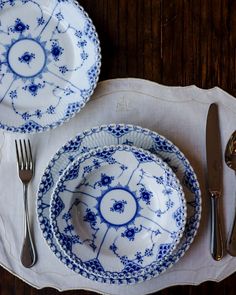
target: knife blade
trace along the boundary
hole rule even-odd
[[[218,261],[222,259],[223,255],[223,246],[222,227],[220,209],[220,204],[219,200],[222,196],[223,177],[222,172],[222,152],[220,134],[219,118],[218,113],[218,105],[214,103],[210,105],[208,112],[206,128],[206,146],[207,168],[208,190],[211,200],[211,253],[213,258]]]

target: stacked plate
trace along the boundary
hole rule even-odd
[[[131,125],[115,124],[93,128],[79,135],[64,145],[55,155],[44,172],[40,185],[38,195],[38,216],[43,235],[55,255],[68,267],[77,273],[96,281],[114,284],[130,284],[144,281],[158,275],[176,263],[184,254],[192,242],[197,231],[200,219],[201,202],[199,185],[195,174],[189,162],[177,147],[167,139],[152,131]]]

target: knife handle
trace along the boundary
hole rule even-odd
[[[217,192],[213,192],[215,193],[211,193],[211,253],[213,258],[217,261],[221,260],[223,256],[223,245],[222,230],[219,206],[219,193]]]

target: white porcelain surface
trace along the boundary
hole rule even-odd
[[[96,85],[100,69],[100,44],[94,26],[81,6],[70,0],[65,1],[53,0],[49,1],[31,0],[0,1],[0,105],[1,118],[0,123],[0,128],[13,132],[31,133],[44,131],[58,126],[72,117],[83,107],[90,97]]]
[[[183,190],[176,176],[163,160],[144,150],[124,145],[97,148],[77,157],[64,172],[55,187],[50,208],[52,227],[58,242],[67,255],[83,270],[93,274],[96,279],[100,276],[121,284],[150,279],[159,274],[158,268],[167,258],[177,245],[184,231],[186,219],[186,205]]]

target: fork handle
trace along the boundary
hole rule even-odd
[[[29,268],[33,266],[35,264],[36,260],[36,253],[31,234],[30,227],[28,209],[28,200],[27,196],[28,188],[27,184],[24,184],[23,187],[24,202],[25,216],[24,220],[25,222],[25,229],[24,240],[22,249],[21,254],[21,261],[23,265],[27,268]]]

